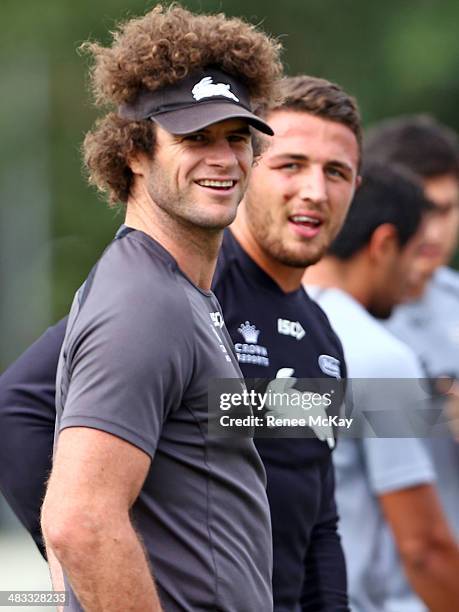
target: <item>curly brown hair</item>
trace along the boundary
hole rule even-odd
[[[275,85],[282,72],[279,43],[251,25],[238,18],[227,18],[224,14],[208,15],[197,15],[176,4],[167,7],[159,5],[144,16],[122,23],[113,34],[113,44],[106,48],[96,43],[84,43],[81,48],[90,53],[94,61],[90,74],[93,94],[97,105],[117,105],[132,102],[142,88],[153,91],[176,82],[198,69],[213,65],[238,78],[247,87],[253,105],[264,101],[269,104],[276,104],[278,91]],[[120,118],[115,112],[111,112],[97,122],[94,128],[87,134],[83,144],[84,161],[89,175],[89,182],[108,195],[110,204],[127,201],[133,176],[127,161],[134,152],[144,152],[153,156],[155,143],[155,124],[149,120],[135,122]]]

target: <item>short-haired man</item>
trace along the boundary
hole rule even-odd
[[[207,430],[207,382],[211,377],[231,377],[240,388],[241,376],[225,327],[213,324],[221,308],[209,290],[224,227],[232,222],[248,181],[253,159],[251,127],[272,135],[271,128],[250,110],[258,100],[271,98],[281,69],[278,45],[252,26],[220,15],[195,15],[177,5],[167,9],[158,6],[144,16],[121,25],[110,47],[87,46],[94,58],[93,85],[98,102],[118,105],[117,111],[106,115],[86,138],[84,149],[91,180],[114,200],[126,203],[126,227],[108,247],[73,301],[58,367],[56,407],[57,444],[42,513],[42,526],[50,561],[55,554],[63,569],[70,594],[70,610],[223,610],[228,611],[271,610],[271,530],[263,467],[252,440],[210,439]]]
[[[434,206],[424,228],[424,234],[414,264],[407,296],[411,300],[421,298],[427,290],[426,284],[430,282],[431,287],[434,291],[437,284],[440,290],[445,285],[459,286],[455,272],[442,267],[449,263],[457,246],[459,227],[459,140],[455,132],[428,115],[399,116],[376,124],[365,133],[364,145],[365,149],[365,158],[377,162],[401,165],[417,175],[422,182],[426,196],[430,199]],[[396,312],[402,313],[406,307],[399,307]],[[407,311],[414,311],[409,306]]]
[[[337,481],[337,500],[343,544],[348,568],[350,605],[357,612],[377,612],[384,610],[436,611],[441,612],[451,609],[451,602],[458,602],[459,549],[451,534],[440,505],[435,485],[435,472],[422,440],[414,438],[356,438],[341,439],[334,456]],[[414,353],[385,329],[378,319],[386,319],[402,299],[423,232],[420,225],[422,214],[429,206],[420,186],[395,168],[385,165],[370,167],[363,172],[362,184],[354,199],[344,226],[326,257],[306,273],[307,289],[324,309],[342,341],[347,364],[353,406],[362,411],[387,410],[393,436],[397,436],[398,410],[403,423],[403,411],[409,403],[417,407],[424,396],[415,381],[401,394],[398,382],[383,379],[422,379],[422,371]],[[365,385],[352,385],[352,379],[369,379]],[[404,579],[403,570],[412,588],[422,601],[411,590]]]
[[[355,101],[338,86],[322,79],[298,75],[281,82],[282,103],[278,106],[268,104],[262,114],[275,133],[252,173],[248,188],[234,223],[225,237],[213,287],[221,303],[227,326],[234,343],[241,368],[246,378],[332,379],[347,375],[341,345],[323,313],[304,291],[301,284],[304,269],[320,259],[341,227],[359,180],[360,142],[360,120]],[[256,443],[266,469],[273,531],[273,596],[276,610],[323,610],[336,612],[347,609],[345,569],[337,528],[332,457],[333,441],[316,438],[295,439],[289,438],[270,439],[259,437]],[[245,337],[245,330],[255,333],[255,338]]]
[[[434,381],[446,377],[456,381],[449,391],[459,392],[459,273],[447,266],[456,249],[459,229],[459,141],[456,132],[427,115],[414,115],[385,120],[371,128],[366,137],[366,149],[368,157],[386,162],[394,162],[406,167],[420,178],[427,196],[435,206],[425,222],[424,238],[419,248],[407,297],[410,301],[399,306],[387,323],[388,329],[412,348],[420,358],[427,377]],[[459,444],[452,438],[442,436],[426,439],[437,473],[438,488],[443,506],[459,540]]]
[[[324,80],[311,77],[296,77],[282,80],[280,89],[284,99],[280,105],[267,101],[261,114],[274,128],[276,135],[265,144],[266,150],[253,171],[251,187],[240,208],[236,222],[225,235],[212,286],[221,304],[241,368],[246,377],[271,378],[287,374],[299,378],[335,377],[346,372],[341,346],[322,311],[308,297],[300,285],[305,266],[317,261],[339,231],[357,184],[360,153],[360,120],[355,101],[337,86]],[[345,571],[341,546],[337,533],[331,446],[328,442],[310,438],[301,440],[257,440],[267,472],[273,527],[274,555],[274,601],[276,610],[347,610]],[[4,374],[0,383],[3,394],[0,404],[0,415],[9,442],[21,433],[31,439],[26,460],[40,466],[41,480],[46,470],[50,426],[54,419],[52,403],[53,387],[52,378],[64,328],[64,323],[51,329]],[[28,507],[24,494],[6,473],[1,473],[1,481],[13,506],[31,532],[35,530],[37,494]],[[23,467],[18,457],[17,438],[7,446],[17,474]],[[34,383],[33,391],[25,397],[21,392],[25,384],[30,390]],[[44,421],[40,437],[31,433]],[[34,358],[38,353],[45,355],[45,363]],[[25,479],[30,480],[30,474],[21,472]],[[325,360],[331,368],[323,369]]]

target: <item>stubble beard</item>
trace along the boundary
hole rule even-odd
[[[218,234],[231,224],[236,215],[236,210],[230,214],[217,221],[211,218],[206,217],[205,210],[201,210],[199,204],[193,200],[191,195],[186,192],[180,192],[170,186],[171,182],[168,176],[157,168],[151,174],[148,186],[148,191],[151,198],[158,208],[172,221],[171,225],[178,225],[188,231],[196,231],[200,232],[205,231]]]
[[[271,214],[267,212],[262,219],[256,212],[251,197],[246,194],[246,211],[247,219],[251,228],[252,235],[263,251],[267,254],[274,260],[288,267],[297,268],[305,268],[318,262],[324,256],[327,247],[320,248],[310,244],[310,252],[302,255],[292,250],[285,247],[281,237],[271,232],[269,228],[276,226]]]

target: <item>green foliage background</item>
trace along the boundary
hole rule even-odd
[[[74,293],[122,220],[122,212],[109,210],[97,194],[86,186],[81,167],[79,147],[85,133],[97,115],[91,104],[86,81],[86,60],[77,54],[77,45],[89,38],[110,42],[109,32],[118,20],[141,14],[154,4],[137,0],[105,0],[72,2],[64,0],[2,0],[0,26],[1,71],[3,75],[0,105],[1,163],[5,176],[5,168],[15,168],[15,181],[20,183],[24,157],[33,153],[38,166],[46,156],[45,172],[50,202],[50,233],[47,246],[50,250],[52,299],[48,319],[53,322],[67,312]],[[459,130],[459,71],[459,2],[426,0],[286,0],[280,3],[251,0],[189,1],[185,5],[195,10],[225,12],[230,15],[241,15],[281,39],[285,47],[284,58],[287,73],[305,72],[335,80],[359,99],[365,125],[381,118],[402,113],[429,112]],[[40,75],[30,68],[30,57],[45,67],[47,109],[41,119],[35,115],[30,96],[40,87]],[[8,203],[0,199],[0,208],[16,205],[9,189]],[[22,204],[31,211],[34,206],[33,198]],[[24,342],[31,340],[37,330],[28,332]],[[17,235],[15,240],[26,241],[28,235]]]

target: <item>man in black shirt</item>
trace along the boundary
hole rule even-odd
[[[282,84],[282,107],[265,110],[264,117],[276,132],[267,149],[253,170],[249,186],[230,231],[226,233],[212,286],[221,304],[228,330],[233,340],[243,374],[247,378],[293,377],[297,378],[344,377],[346,373],[341,345],[323,312],[300,287],[305,267],[318,261],[340,229],[359,181],[360,139],[360,122],[355,102],[337,86],[324,80],[308,77],[286,78]],[[334,440],[257,438],[256,443],[266,469],[273,530],[274,559],[273,586],[275,610],[282,612],[297,610],[346,610],[344,562],[338,535],[331,453]]]
[[[212,287],[220,302],[243,374],[251,378],[275,378],[279,376],[310,378],[346,376],[341,345],[320,308],[308,298],[301,285],[304,268],[320,258],[340,228],[357,185],[360,154],[360,122],[355,102],[338,87],[324,80],[306,77],[284,79],[282,88],[285,98],[281,107],[263,109],[264,117],[274,129],[275,135],[253,171],[250,187],[230,231],[225,234]],[[344,561],[338,534],[331,453],[334,440],[305,439],[259,439],[256,444],[266,467],[273,528],[274,558],[274,602],[277,612],[308,610],[345,611],[347,604]],[[54,419],[53,378],[65,327],[65,321],[52,328],[5,373],[1,379],[0,416],[4,432],[7,428],[16,477],[32,480],[29,473],[21,472],[17,435],[31,436],[26,460],[36,465],[34,482],[44,479],[48,469]],[[33,502],[18,490],[8,475],[1,473],[1,485],[12,506],[40,544],[37,517],[39,505],[38,486]],[[33,428],[40,427],[40,437]]]

